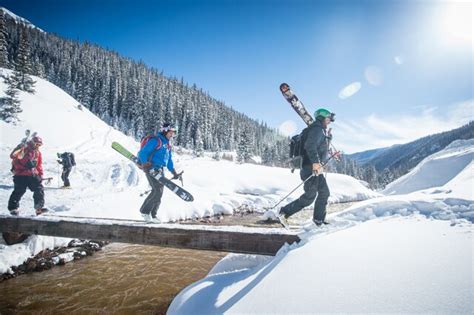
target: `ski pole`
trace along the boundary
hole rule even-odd
[[[314,176],[316,176],[315,175],[314,171],[311,176],[310,176],[296,187],[289,193],[273,206],[267,209],[270,210],[276,207],[277,206],[288,197],[302,185],[306,183],[308,180]],[[323,167],[327,165],[328,163],[338,152],[336,152],[331,155],[326,162],[321,164],[321,167]]]
[[[316,175],[314,173],[310,176],[296,187],[289,193],[273,206],[267,209],[270,210],[276,207],[277,206],[288,197],[302,185],[304,184],[310,179],[314,176]]]

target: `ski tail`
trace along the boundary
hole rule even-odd
[[[112,144],[112,148],[127,158],[137,163],[138,164],[140,164],[137,157],[132,153],[120,144],[119,143],[114,141]]]

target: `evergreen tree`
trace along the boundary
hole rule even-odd
[[[5,92],[6,96],[1,98],[0,99],[0,119],[8,123],[15,123],[18,119],[18,114],[23,111],[20,106],[20,101],[18,97],[19,90],[16,88],[17,84],[13,76],[8,76],[4,78],[4,82],[7,84],[7,88]]]
[[[14,79],[17,83],[17,89],[30,93],[34,93],[34,85],[36,82],[31,78],[32,68],[30,60],[30,49],[29,45],[28,36],[26,32],[22,31],[20,39],[20,43],[18,51],[16,57],[15,62]]]
[[[240,163],[245,163],[249,161],[251,157],[250,146],[250,139],[248,135],[248,133],[245,129],[241,132],[240,137],[240,139],[237,150],[237,161]]]
[[[5,26],[5,21],[4,12],[1,8],[0,11],[0,68],[9,68],[8,54],[7,45],[7,34]]]
[[[195,148],[194,152],[195,156],[200,157],[204,155],[204,147],[202,135],[199,126],[196,127],[195,136]]]

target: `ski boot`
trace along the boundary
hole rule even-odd
[[[323,225],[327,225],[330,223],[324,220],[319,220],[313,219],[313,223],[318,227],[321,227]]]
[[[277,216],[277,218],[279,222],[284,228],[289,229],[290,227],[289,228],[289,223],[287,218],[285,214],[281,213]]]
[[[37,216],[41,215],[50,211],[46,208],[39,208],[35,210]]]

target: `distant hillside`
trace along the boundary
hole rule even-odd
[[[426,157],[442,150],[455,140],[462,140],[474,138],[474,121],[471,122],[459,128],[444,132],[424,137],[406,144],[396,145],[390,147],[371,150],[356,153],[347,156],[348,161],[337,168],[343,168],[338,172],[350,174],[355,177],[367,181],[372,188],[383,188],[389,183],[404,175],[414,168]]]
[[[444,132],[424,137],[406,144],[398,145],[387,148],[361,152],[350,155],[350,157],[362,165],[373,165],[377,171],[382,171],[386,168],[393,169],[399,169],[408,170],[416,166],[422,160],[426,157],[443,149],[452,142],[456,140],[474,138],[474,121],[471,122],[459,128]]]
[[[364,151],[348,155],[346,155],[359,164],[364,164],[372,159],[385,150],[389,149],[391,147],[384,147],[386,148],[381,148]]]

